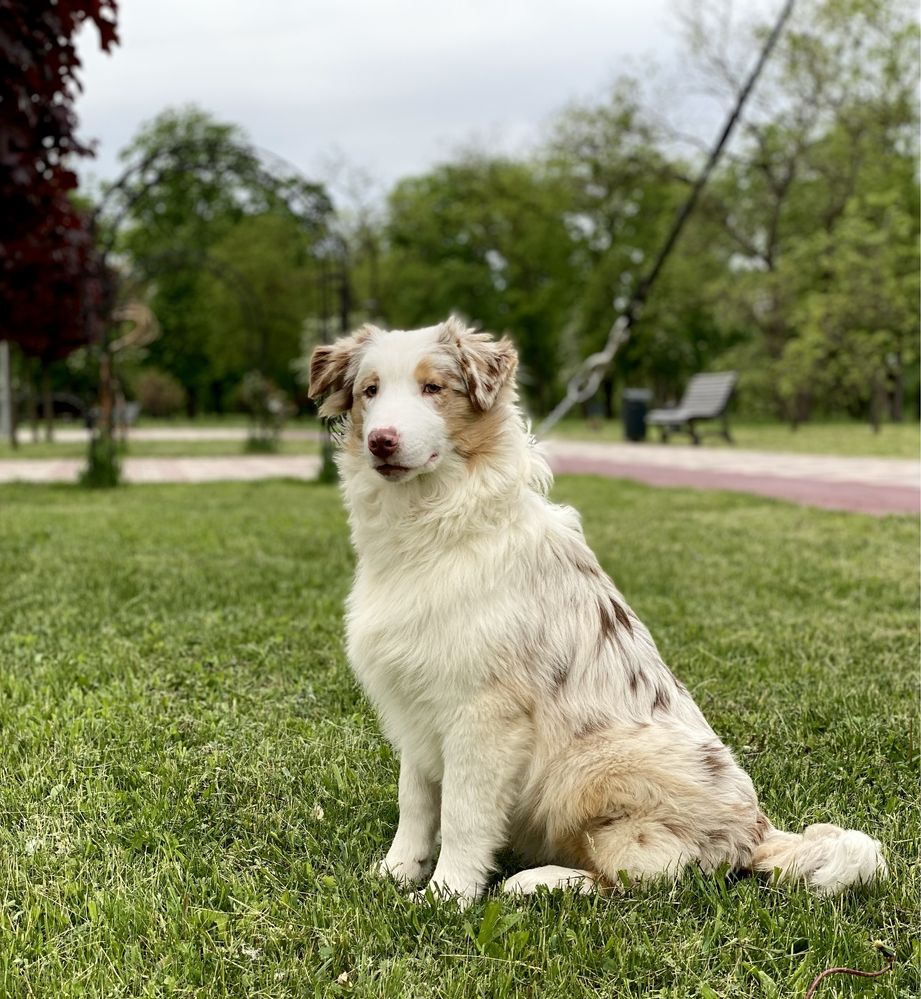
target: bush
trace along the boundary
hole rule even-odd
[[[240,401],[251,417],[250,431],[246,447],[246,451],[268,453],[277,450],[278,441],[286,418],[291,415],[292,409],[286,395],[273,381],[257,371],[250,371],[244,377],[239,388]]]
[[[186,390],[180,382],[168,373],[153,368],[142,370],[136,379],[135,394],[143,413],[155,417],[171,417],[185,409],[187,398]]]

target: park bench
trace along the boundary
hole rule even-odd
[[[699,421],[721,419],[722,430],[718,431],[729,443],[733,443],[728,424],[728,406],[734,391],[737,376],[735,372],[697,374],[692,377],[678,406],[652,410],[647,416],[647,424],[659,427],[663,442],[668,440],[670,432],[688,432],[695,446],[700,443],[701,435],[697,428]]]

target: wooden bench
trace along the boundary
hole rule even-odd
[[[737,377],[735,372],[699,374],[692,377],[678,406],[652,410],[647,416],[647,424],[659,427],[663,442],[668,440],[670,432],[688,432],[696,446],[700,444],[701,436],[696,426],[699,421],[721,419],[722,430],[718,431],[729,443],[733,443],[728,424],[728,406],[735,388]]]

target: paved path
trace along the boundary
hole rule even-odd
[[[840,457],[656,444],[625,444],[555,440],[546,445],[554,471],[626,478],[657,486],[678,486],[748,492],[812,506],[874,514],[918,514],[921,510],[921,462],[897,459]],[[238,456],[179,458],[126,458],[123,465],[126,480],[137,483],[240,481],[282,477],[308,480],[316,476],[320,460],[315,456]],[[48,482],[75,481],[83,462],[75,459],[0,459],[0,482],[19,481]],[[135,440],[232,440],[245,438],[245,428],[155,428],[131,432]],[[286,435],[316,436],[316,431],[303,429],[287,431]],[[69,439],[63,435],[83,433],[72,430],[59,433],[58,440]]]
[[[673,445],[582,442],[556,440],[547,444],[554,472],[592,474],[630,479],[657,486],[678,486],[748,492],[818,507],[881,515],[891,513],[918,514],[921,510],[921,462],[901,459],[843,457]]]
[[[136,441],[244,441],[248,435],[248,428],[242,425],[223,427],[168,426],[131,428],[129,432],[130,439]],[[54,440],[58,443],[88,443],[90,432],[83,428],[66,427],[55,429]],[[299,427],[286,427],[281,434],[284,440],[319,440],[323,436],[320,430]],[[23,432],[23,447],[28,448],[29,440]]]
[[[265,455],[180,458],[124,458],[123,471],[125,480],[132,483],[197,483],[223,481],[251,481],[273,478],[291,478],[307,480],[315,478],[319,470],[320,459],[315,456]],[[0,460],[0,482],[22,481],[43,483],[62,482],[75,482],[85,463],[84,459],[69,458],[65,459],[24,459]]]

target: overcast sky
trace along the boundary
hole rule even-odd
[[[117,153],[143,123],[168,106],[196,103],[223,120],[241,125],[257,145],[277,153],[312,176],[325,174],[329,158],[339,156],[375,174],[385,186],[399,177],[426,169],[471,142],[508,151],[523,150],[552,115],[572,99],[599,97],[622,70],[640,73],[655,62],[666,76],[677,72],[681,47],[672,0],[328,0],[119,0],[120,45],[107,54],[99,52],[94,28],[81,37],[84,91],[78,102],[81,137],[98,140],[98,157],[83,164],[82,173],[110,180],[118,171]],[[763,7],[757,0],[737,0],[737,7]]]

